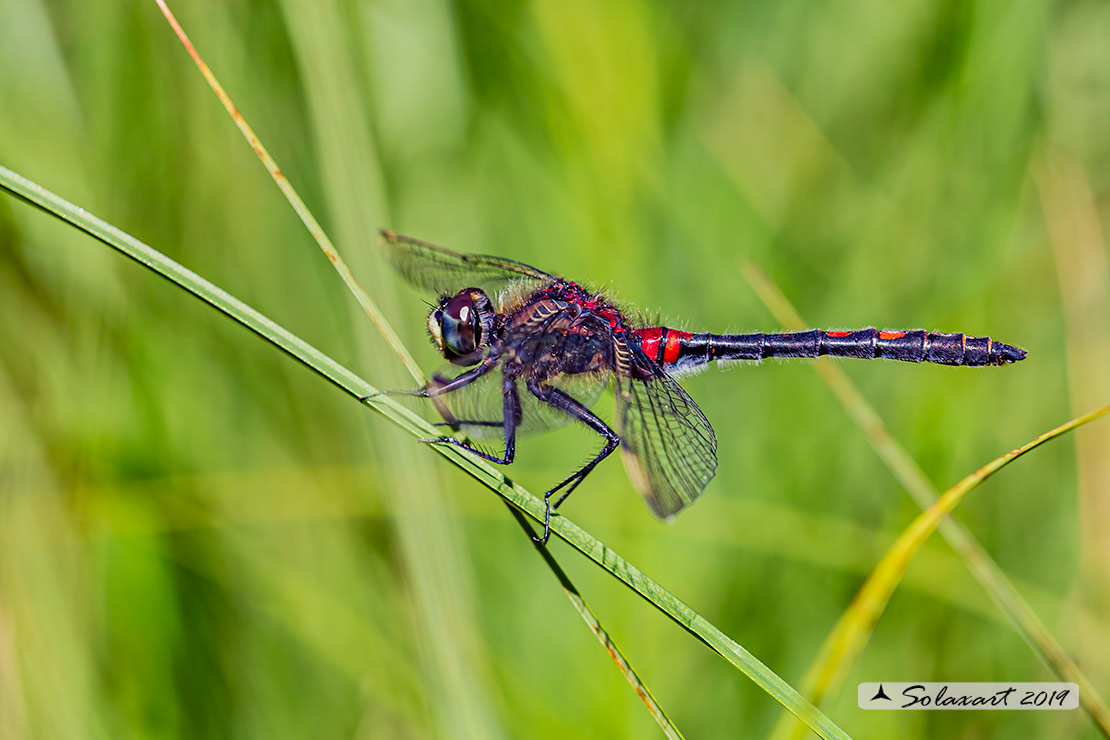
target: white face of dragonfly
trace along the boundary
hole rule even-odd
[[[476,364],[480,361],[482,352],[488,345],[493,313],[491,303],[483,291],[469,287],[452,296],[442,295],[438,306],[428,316],[428,331],[437,349],[452,363],[466,366]]]

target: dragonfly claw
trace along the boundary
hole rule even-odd
[[[550,533],[550,523],[552,508],[550,499],[552,495],[558,489],[554,489],[545,493],[544,498],[545,507],[544,526],[543,534],[539,537],[533,536],[532,539],[541,546],[546,546]]]
[[[450,444],[461,445],[460,441],[451,437],[443,436],[443,437],[423,439],[419,440],[420,442],[428,444]]]

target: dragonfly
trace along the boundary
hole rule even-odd
[[[534,540],[547,544],[552,514],[596,467],[619,448],[631,481],[656,516],[668,521],[702,494],[717,470],[717,439],[709,420],[675,379],[716,362],[828,356],[975,367],[1005,365],[1025,359],[1025,350],[982,336],[914,330],[813,330],[783,333],[719,334],[645,325],[600,292],[512,259],[480,254],[464,254],[386,230],[381,233],[395,268],[413,286],[437,295],[427,319],[427,332],[447,364],[417,390],[395,392],[429,398],[444,421],[436,423],[466,437],[442,436],[425,442],[457,446],[496,464],[510,465],[515,459],[517,436],[578,422],[602,437],[603,445],[594,457],[544,493],[544,532]],[[589,409],[608,385],[613,384],[616,398],[615,429]],[[500,454],[488,451],[467,440],[496,437],[504,443]]]

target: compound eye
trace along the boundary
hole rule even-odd
[[[469,355],[475,351],[480,340],[481,329],[478,316],[471,296],[464,293],[455,296],[443,306],[440,324],[444,354],[449,359]]]

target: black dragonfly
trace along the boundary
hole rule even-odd
[[[706,417],[673,376],[702,368],[715,360],[761,360],[765,358],[815,358],[822,355],[970,366],[1005,365],[1025,359],[1025,350],[984,337],[914,330],[807,331],[788,333],[714,334],[638,325],[607,298],[576,283],[513,260],[494,256],[463,254],[385,230],[382,235],[397,269],[413,286],[439,294],[426,324],[434,344],[450,364],[413,394],[431,399],[448,427],[474,437],[503,436],[504,452],[498,456],[449,435],[428,441],[459,446],[499,465],[513,462],[517,434],[544,430],[576,420],[603,437],[603,447],[591,460],[545,493],[546,513],[541,543],[549,537],[551,515],[596,466],[619,447],[629,476],[656,516],[667,520],[694,501],[711,481],[717,466],[715,432]],[[615,382],[616,431],[588,409],[610,382]]]

